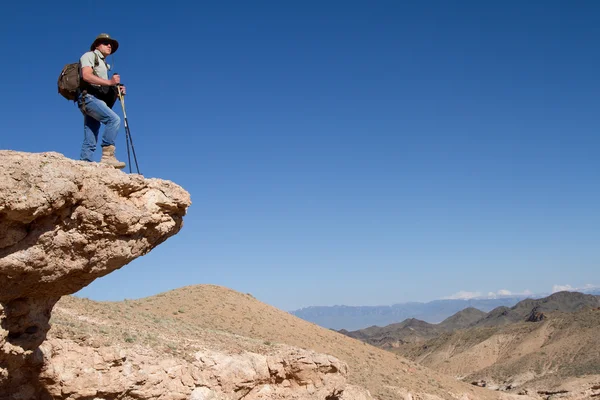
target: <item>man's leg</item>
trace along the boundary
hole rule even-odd
[[[116,168],[124,168],[125,164],[117,160],[114,155],[115,149],[114,143],[120,126],[120,117],[107,106],[105,102],[87,94],[84,99],[86,103],[86,114],[95,120],[105,124],[105,126],[102,143],[103,153],[101,162],[110,164]]]
[[[105,126],[102,143],[103,147],[115,144],[115,140],[120,126],[120,118],[113,110],[108,107],[104,101],[100,100],[93,96],[87,95],[85,98],[87,115],[104,124]]]
[[[89,116],[84,114],[84,138],[81,150],[80,160],[87,161],[91,162],[95,151],[100,127],[100,122]]]

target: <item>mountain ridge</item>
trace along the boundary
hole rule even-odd
[[[421,364],[452,375],[459,379],[472,384],[515,393],[529,393],[533,390],[542,393],[564,390],[576,399],[599,395],[600,385],[594,384],[600,377],[600,337],[595,333],[600,326],[600,296],[576,292],[562,291],[540,299],[525,299],[512,307],[500,306],[487,313],[474,309],[466,309],[438,324],[430,324],[412,319],[382,327],[374,327],[350,332],[339,332],[403,356]],[[590,375],[589,379],[581,379],[582,375]]]
[[[388,306],[312,306],[289,312],[293,315],[326,328],[337,330],[356,330],[373,326],[385,326],[393,323],[397,323],[409,318],[414,318],[433,324],[438,323],[464,309],[471,307],[486,311],[490,311],[499,306],[512,306],[527,297],[521,296],[494,299],[438,300],[424,303],[414,302],[396,304]]]
[[[335,305],[331,306],[309,306],[290,311],[289,313],[308,321],[329,329],[354,331],[372,326],[384,326],[403,321],[409,318],[415,318],[429,323],[436,324],[466,308],[472,307],[488,313],[499,306],[511,307],[525,299],[538,299],[550,296],[554,293],[538,293],[536,294],[494,295],[493,297],[482,296],[465,299],[439,299],[426,302],[417,302],[413,301],[388,305],[364,306]],[[580,289],[571,289],[565,291],[577,292],[588,294],[600,295],[600,288],[591,286]]]
[[[557,311],[569,313],[578,311],[587,307],[600,307],[600,296],[576,292],[562,291],[540,299],[524,299],[512,307],[499,306],[487,313],[472,307],[464,309],[436,324],[432,324],[415,318],[409,318],[401,322],[387,325],[383,327],[375,326],[353,331],[343,329],[338,332],[379,347],[394,347],[406,343],[416,343],[433,338],[443,333],[474,327],[491,327],[505,325],[522,321],[533,321],[542,320],[547,313]]]

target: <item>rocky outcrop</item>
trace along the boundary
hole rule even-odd
[[[32,383],[43,359],[38,349],[50,327],[48,323],[53,306],[61,296],[76,292],[96,279],[122,267],[134,259],[145,254],[181,229],[184,215],[191,203],[189,194],[172,182],[128,174],[105,165],[70,160],[57,153],[44,153],[34,154],[0,150],[0,398],[37,398]]]
[[[539,307],[536,307],[532,309],[530,313],[525,320],[527,321],[525,322],[540,322],[546,319],[546,315],[543,312],[539,311]]]
[[[80,400],[97,398],[107,400],[127,398],[144,400],[149,399],[174,400],[205,400],[311,399],[370,400],[371,396],[366,390],[346,385],[347,366],[336,358],[303,350],[288,348],[266,355],[248,352],[229,354],[209,350],[197,351],[191,360],[160,356],[151,349],[143,347],[122,348],[115,346],[96,348],[80,345],[72,341],[52,339],[42,345],[43,353],[52,361],[42,372],[40,377],[46,389],[45,395],[56,400]]]
[[[518,392],[521,395],[526,395],[543,400],[587,400],[600,398],[600,376],[586,376],[586,377],[574,380],[570,382],[566,382],[553,389],[543,389],[539,390],[531,389],[524,389]]]
[[[47,341],[53,307],[62,296],[74,293],[98,278],[122,267],[134,259],[145,254],[180,230],[187,210],[191,203],[189,194],[172,182],[129,174],[104,165],[70,160],[57,153],[30,154],[11,151],[0,151],[0,400],[129,400],[241,400],[277,399],[320,400],[371,400],[369,391],[346,384],[348,365],[333,357],[282,345],[264,355],[249,351],[227,352],[211,350],[186,349],[185,355],[174,356],[145,345],[100,345],[95,341],[77,340],[58,329]]]

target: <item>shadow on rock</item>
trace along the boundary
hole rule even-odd
[[[0,370],[2,370],[2,377],[0,377],[0,400],[12,400],[16,399],[25,400],[53,400],[53,398],[47,390],[44,383],[40,378],[44,363],[44,357],[42,351],[38,348],[31,352],[26,356],[14,356],[14,358],[8,357],[7,363],[0,364]]]

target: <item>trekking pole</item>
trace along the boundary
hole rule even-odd
[[[127,148],[130,173],[131,173],[131,162],[129,150],[129,145],[131,142],[131,148],[134,156],[134,160],[136,165],[137,174],[141,174],[139,168],[135,151],[132,138],[130,131],[128,122],[126,112],[124,101],[124,97],[121,92],[120,87],[120,83],[117,87],[117,91],[121,104],[123,112],[126,137]]]
[[[125,130],[126,138],[127,154],[128,158],[128,162],[130,173],[132,172],[131,167],[131,160],[130,151],[129,136],[127,132],[127,130]]]

